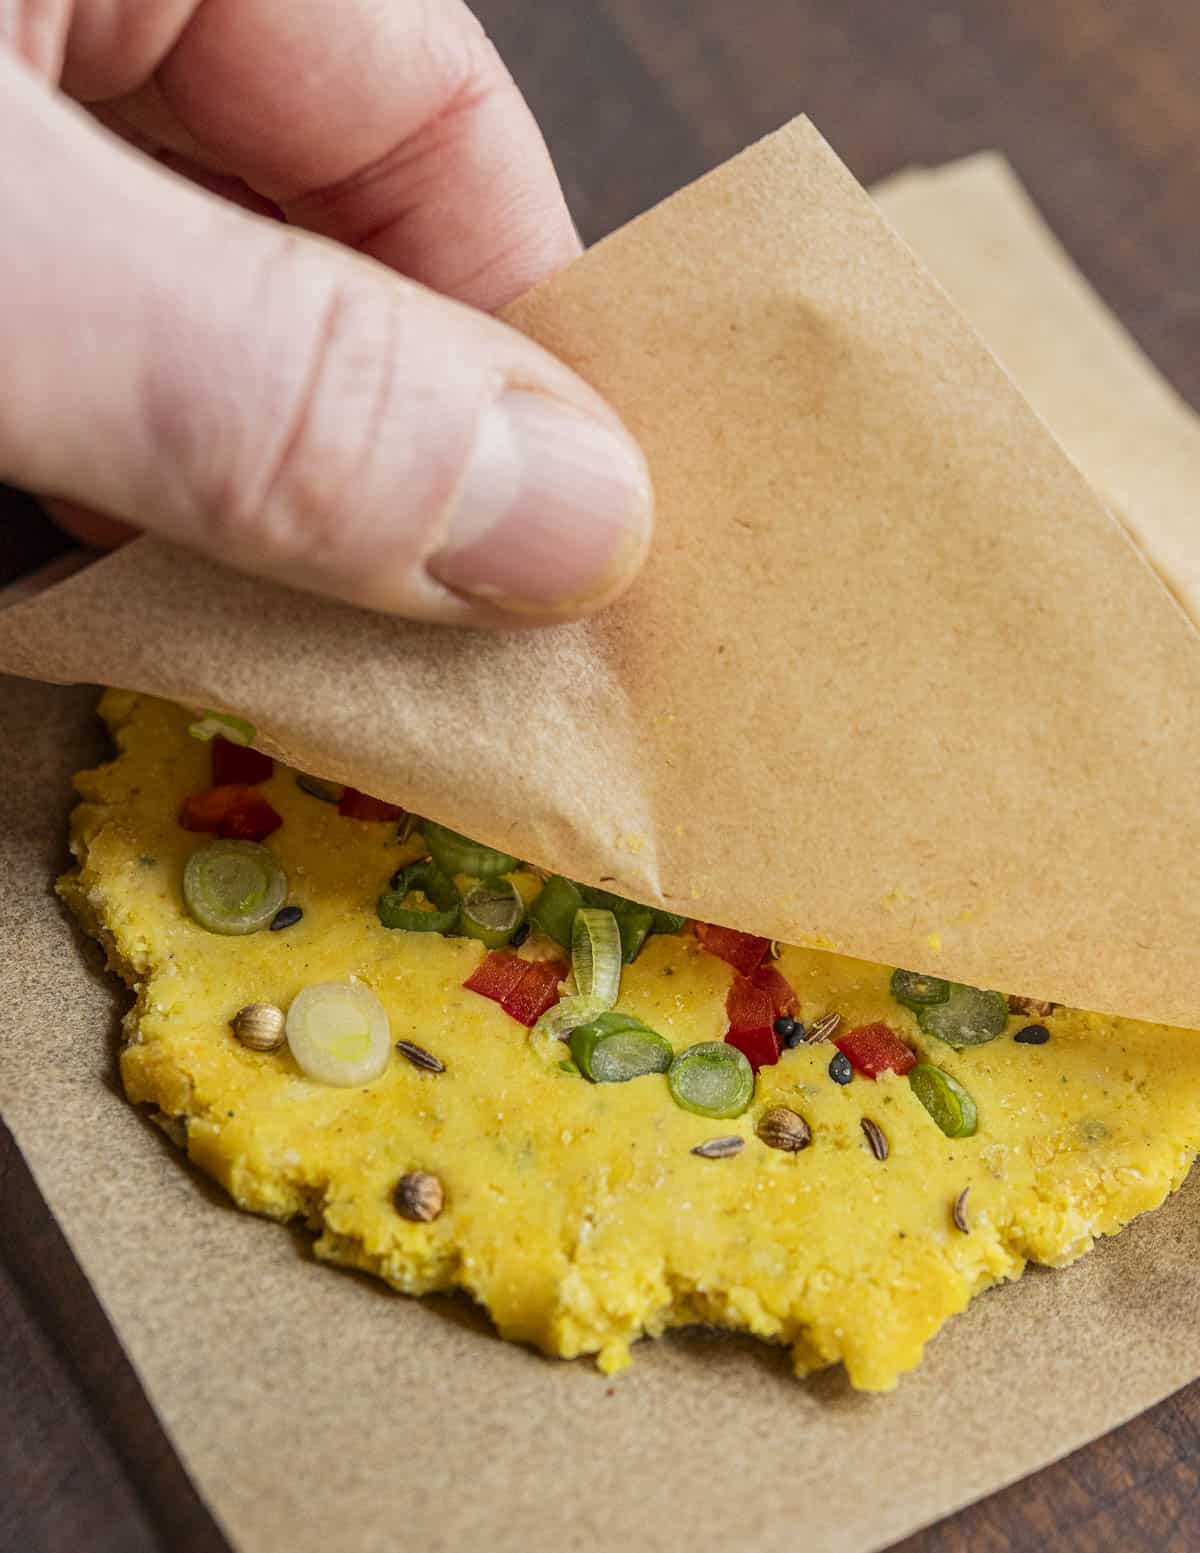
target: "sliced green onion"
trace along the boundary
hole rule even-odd
[[[296,776],[297,785],[306,793],[322,801],[333,804],[340,804],[346,790],[344,784],[333,782],[302,772]]]
[[[616,918],[621,938],[623,963],[631,963],[635,960],[647,937],[654,929],[654,911],[631,900],[598,888],[584,886],[582,893],[586,905],[611,911]]]
[[[565,948],[571,949],[571,931],[576,913],[583,904],[583,897],[578,887],[572,881],[556,874],[548,880],[530,908],[529,917],[534,926]]]
[[[917,1019],[921,1030],[940,1039],[957,1048],[984,1044],[994,1039],[1005,1030],[1008,1018],[1007,1000],[999,993],[951,983],[946,1001],[921,1008]]]
[[[326,1084],[348,1087],[368,1083],[379,1076],[387,1066],[391,1047],[390,1027],[387,1012],[374,992],[358,981],[316,983],[305,987],[293,1000],[287,1014],[286,1031],[288,1046],[305,1076]]]
[[[585,1024],[605,1011],[605,1006],[596,999],[574,995],[564,997],[540,1016],[530,1033],[530,1042],[535,1053],[545,1061],[558,1060],[562,1058],[562,1044],[578,1026]]]
[[[245,935],[267,927],[286,900],[288,885],[286,875],[273,854],[264,846],[250,841],[220,840],[202,845],[190,855],[184,869],[182,889],[185,902],[193,918],[210,932],[226,935]]]
[[[977,1109],[974,1100],[965,1088],[951,1075],[931,1064],[919,1063],[907,1075],[914,1094],[945,1135],[953,1138],[970,1136],[977,1130]]]
[[[622,948],[622,957],[625,964],[632,963],[640,952],[647,938],[654,929],[654,913],[650,908],[630,903],[619,911],[614,913],[617,919]]]
[[[520,895],[510,880],[499,880],[479,883],[463,897],[459,926],[462,933],[481,942],[490,949],[497,949],[507,944],[525,918],[525,907]]]
[[[254,724],[238,717],[209,710],[205,710],[188,728],[188,732],[192,737],[207,743],[219,734],[231,742],[245,746],[252,745],[256,731]]]
[[[434,863],[417,862],[399,870],[392,878],[389,890],[380,895],[377,902],[377,913],[380,921],[386,928],[447,934],[455,930],[459,920],[461,902],[456,885]],[[427,910],[407,905],[407,898],[413,894],[423,895],[434,909]]]
[[[675,934],[682,931],[688,919],[685,915],[672,913],[662,909],[655,908],[653,912],[653,924],[650,932],[657,934]]]
[[[710,1118],[731,1118],[743,1114],[750,1104],[754,1090],[754,1073],[748,1060],[738,1048],[723,1042],[703,1042],[687,1048],[676,1055],[667,1073],[668,1086],[675,1103],[685,1110]]]
[[[950,983],[944,979],[898,968],[893,973],[891,980],[891,994],[896,1001],[916,1012],[925,1007],[944,1003],[950,995]]]
[[[621,939],[616,918],[611,911],[583,906],[576,914],[572,929],[572,967],[580,996],[597,998],[606,1008],[613,1008],[619,995],[622,961]]]
[[[675,1054],[669,1042],[632,1016],[608,1012],[575,1029],[569,1043],[571,1054],[580,1071],[588,1080],[598,1083],[624,1082],[648,1073],[665,1073],[670,1066]]]
[[[423,835],[435,862],[448,876],[463,874],[476,878],[486,878],[510,872],[518,867],[518,858],[487,847],[429,820],[424,820],[422,826]]]

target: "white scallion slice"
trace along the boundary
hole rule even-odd
[[[287,877],[273,854],[265,846],[249,841],[221,840],[199,846],[187,859],[182,880],[183,898],[193,918],[208,931],[224,935],[246,935],[266,928],[287,899]]]
[[[584,906],[576,912],[572,928],[572,966],[578,992],[581,996],[597,999],[603,1009],[613,1008],[619,995],[622,966],[622,946],[618,922],[612,911]]]
[[[545,1060],[561,1061],[563,1057],[562,1044],[576,1028],[586,1024],[605,1011],[606,1006],[594,997],[570,996],[561,999],[540,1017],[530,1033],[530,1042],[535,1052]]]
[[[253,724],[233,715],[206,710],[188,726],[189,735],[203,742],[207,742],[220,735],[230,742],[247,747],[253,743],[256,731]]]
[[[305,987],[291,1003],[286,1020],[286,1038],[295,1061],[307,1077],[329,1085],[349,1087],[365,1084],[379,1077],[388,1064],[391,1048],[390,1024],[386,1010],[373,992],[360,982],[319,982]]]

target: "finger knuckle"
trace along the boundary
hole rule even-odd
[[[272,287],[303,299],[292,313],[311,322],[286,348],[287,369],[266,374],[273,387],[255,422],[269,432],[245,447],[216,500],[215,522],[232,543],[267,552],[284,563],[317,561],[333,548],[345,549],[377,507],[379,431],[389,418],[394,387],[392,334],[402,289],[397,287],[397,301],[383,307],[376,288],[350,270],[334,276],[307,255],[291,252],[285,262],[292,271],[281,285],[277,276]]]

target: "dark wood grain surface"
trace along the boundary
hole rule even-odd
[[[808,112],[857,175],[869,182],[909,162],[939,163],[985,146],[1003,149],[1082,268],[1180,392],[1200,406],[1200,6],[1189,0],[727,0],[478,0],[477,7],[546,129],[584,239],[593,240],[799,111]],[[0,1129],[0,1550],[22,1553],[219,1553],[226,1546],[170,1450],[126,1360],[7,1133]],[[1200,1387],[1199,1382],[1093,1446],[903,1543],[904,1553],[1190,1553],[1200,1547]],[[0,490],[0,585],[48,558],[66,544],[30,503]]]

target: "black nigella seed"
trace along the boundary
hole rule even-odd
[[[1038,1045],[1046,1043],[1050,1038],[1050,1033],[1044,1025],[1032,1024],[1023,1028],[1015,1034],[1014,1040],[1020,1043]]]
[[[786,1046],[791,1047],[795,1042],[798,1026],[796,1019],[786,1016],[782,1016],[774,1020],[773,1027],[774,1032]]]
[[[303,918],[303,911],[299,906],[290,905],[282,908],[277,912],[270,924],[270,931],[280,931],[298,923]]]
[[[843,1085],[850,1083],[853,1077],[853,1068],[848,1058],[844,1053],[838,1052],[831,1060],[828,1068],[829,1076],[837,1083]]]
[[[522,922],[514,932],[510,940],[510,947],[515,949],[520,947],[527,939],[531,930],[529,922]]]

